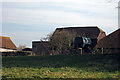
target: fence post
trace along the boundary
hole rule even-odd
[[[78,48],[81,50],[81,55],[82,53],[82,48]]]
[[[103,53],[103,47],[102,49],[102,55]]]

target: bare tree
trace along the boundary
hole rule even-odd
[[[69,32],[65,31],[64,31],[60,33],[59,32],[54,34],[54,35],[50,37],[50,44],[51,50],[56,51],[56,52],[52,54],[57,54],[55,53],[60,54],[69,54],[69,50],[70,50],[73,39],[75,35],[76,34],[70,34]]]
[[[50,41],[50,37],[51,37],[53,33],[48,34],[46,37],[41,38],[40,41]]]
[[[19,51],[22,51],[22,49],[26,48],[26,45],[20,45],[18,48]]]

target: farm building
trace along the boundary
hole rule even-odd
[[[0,52],[11,52],[16,50],[17,48],[10,38],[11,37],[8,37],[0,36]]]
[[[49,42],[47,41],[33,41],[32,44],[32,53],[36,55],[45,55],[49,53]]]
[[[97,39],[97,41],[98,41],[104,37],[106,36],[105,32],[101,29],[96,26],[90,26],[86,27],[71,27],[61,28],[57,28],[53,34],[53,36],[57,34],[57,33],[61,33],[68,32],[70,34],[75,34],[75,38],[77,36],[88,37],[92,39]]]
[[[21,50],[23,51],[32,51],[32,48],[25,48],[23,49]]]
[[[57,45],[59,45],[65,49],[66,47],[64,46],[71,46],[75,37],[87,37],[92,39],[92,47],[94,47],[100,39],[104,38],[106,36],[105,32],[96,26],[90,26],[86,27],[71,27],[61,28],[57,28],[50,38],[50,42],[38,41],[33,41],[32,44],[33,53],[35,53],[37,55],[51,54],[51,53],[53,50],[54,48],[54,52],[57,54],[58,52],[58,55],[60,51],[57,50],[57,49],[59,46],[57,46],[57,48],[56,49],[56,44]],[[53,45],[55,45],[55,47],[53,47],[53,49],[52,50],[49,43],[51,43],[52,41]],[[65,51],[65,53],[69,53],[68,50],[69,50],[68,47]],[[64,39],[67,41],[62,41]],[[54,54],[53,52],[52,54]],[[58,40],[55,40],[56,39]],[[67,43],[69,44],[66,44]]]
[[[87,27],[73,27],[59,28],[56,29],[52,36],[54,36],[58,35],[59,36],[58,34],[66,35],[69,34],[72,39],[73,41],[75,37],[87,37],[92,39],[92,46],[94,47],[100,39],[104,38],[106,35],[106,33],[101,29],[96,26],[89,26]]]
[[[110,53],[114,53],[112,52],[117,53],[115,52],[120,53],[120,29],[117,30],[105,37],[99,41],[95,47],[98,48],[103,48],[105,52]]]

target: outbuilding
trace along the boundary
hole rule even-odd
[[[0,52],[12,52],[17,50],[17,48],[15,44],[14,44],[10,38],[11,37],[8,37],[0,36]]]
[[[52,36],[54,36],[58,35],[59,36],[58,34],[63,34],[64,35],[68,34],[71,35],[71,36],[74,41],[75,37],[86,37],[91,39],[92,41],[92,46],[94,47],[97,43],[98,41],[107,36],[106,35],[106,34],[103,30],[96,26],[87,26],[85,27],[72,27],[58,28],[56,29]]]
[[[61,52],[57,51],[57,48],[59,48],[55,46],[51,48],[50,45],[51,41],[53,44],[52,44],[53,46],[55,42],[55,45],[59,45],[57,46],[61,45],[64,47],[65,44],[66,46],[66,44],[63,43],[63,45],[62,42],[63,42],[65,42],[61,40],[66,39],[65,43],[68,43],[68,41],[71,45],[67,45],[68,46],[71,46],[73,42],[73,41],[75,38],[76,37],[86,37],[91,39],[92,41],[92,47],[94,47],[97,43],[99,41],[103,38],[107,36],[106,35],[104,31],[96,26],[88,26],[86,27],[70,27],[60,28],[56,28],[55,32],[54,32],[50,38],[50,41],[33,41],[32,44],[32,52],[37,55],[43,55],[58,54]],[[68,50],[70,49],[66,50],[64,51],[66,52],[62,52],[66,54],[68,53],[69,55],[69,51]],[[57,41],[61,41],[61,44],[59,42]],[[70,37],[72,38],[69,38]],[[68,38],[70,39],[67,39]],[[56,39],[58,40],[55,40]]]
[[[96,44],[95,48],[103,48],[104,49],[104,53],[120,53],[120,29],[119,29],[115,31],[110,34],[102,39]]]

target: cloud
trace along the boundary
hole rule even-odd
[[[29,25],[37,25],[46,24],[65,25],[103,25],[108,27],[112,27],[117,26],[117,9],[113,8],[117,5],[112,4],[107,5],[103,3],[99,4],[93,1],[94,2],[90,1],[92,2],[85,0],[87,1],[82,1],[77,3],[76,1],[70,0],[72,1],[68,3],[65,1],[54,1],[57,2],[62,2],[60,3],[52,4],[48,5],[48,3],[26,3],[18,4],[20,6],[22,6],[22,9],[21,7],[17,8],[14,7],[17,6],[17,4],[14,3],[15,5],[11,8],[10,9],[8,4],[8,7],[3,7],[3,22],[6,23],[24,24]],[[41,5],[53,7],[48,9],[46,8],[48,7],[44,8],[40,7]],[[30,7],[31,8],[31,6],[37,8],[37,9],[26,9],[26,7]],[[57,7],[62,8],[62,10],[56,9],[59,8]],[[54,7],[55,9],[52,8]]]
[[[30,9],[32,10],[28,9],[29,10],[25,9],[26,7],[31,5],[31,2],[30,4],[26,3],[29,5],[25,5],[27,4],[25,3],[23,8],[22,9],[18,8],[5,8],[5,10],[3,6],[3,10],[4,16],[6,18],[8,15],[8,18],[4,20],[14,21],[18,22],[17,19],[24,22],[28,22],[26,21],[25,21],[21,18],[27,19],[31,19],[30,18],[32,19],[30,21],[34,20],[37,23],[36,21],[38,21],[33,19],[39,19],[44,21],[44,19],[46,19],[52,16],[54,19],[54,15],[57,19],[60,15],[61,16],[65,17],[67,14],[70,15],[74,15],[78,14],[78,16],[80,15],[81,17],[81,15],[85,17],[87,16],[88,17],[93,16],[91,17],[95,16],[99,17],[103,16],[108,18],[115,17],[116,17],[116,13],[117,13],[113,5],[111,6],[113,7],[109,7],[112,5],[105,6],[107,5],[92,5],[91,7],[91,4],[87,5],[88,4],[82,4],[84,3],[86,2],[80,2],[82,3],[78,5],[76,4],[72,4],[72,6],[69,2],[69,4],[58,4],[60,5],[56,4],[57,5],[53,4],[52,8],[49,10],[44,9],[44,6],[42,10],[41,8],[36,10]],[[62,7],[62,10],[57,9],[57,8],[54,10],[52,9],[53,7],[57,7],[57,6]],[[40,7],[42,3],[39,3]],[[24,4],[20,5],[18,6],[23,6],[23,5]],[[33,6],[37,5],[35,4],[35,2]],[[46,4],[43,5],[48,6],[48,4],[44,5]],[[14,20],[9,20],[10,18]],[[11,13],[9,14],[6,13]],[[29,20],[27,21],[29,22]],[[112,14],[109,14],[110,13]]]
[[[76,3],[82,1],[82,0],[80,0],[78,1],[78,0],[3,0],[3,2],[76,2]],[[92,1],[95,1],[95,0],[92,0]],[[77,2],[76,1],[77,1]]]
[[[16,46],[22,45],[26,45],[30,47],[31,46],[31,42],[34,41],[36,41],[37,39],[37,41],[41,39],[42,38],[43,38],[47,36],[46,32],[38,32],[32,31],[34,32],[26,31],[16,31],[18,32],[14,31],[15,32],[11,31],[11,32],[8,30],[4,31],[6,32],[3,31],[3,36],[7,36],[4,34],[8,34],[6,35],[12,38],[11,39],[15,42]]]
[[[2,3],[0,3],[0,35],[2,35]]]
[[[6,34],[12,37],[13,39],[17,44],[17,45],[22,44],[30,45],[31,41],[34,40],[40,40],[40,38],[44,37],[52,31],[49,29],[55,29],[56,27],[73,26],[83,26],[88,25],[86,26],[96,25],[98,26],[106,32],[108,33],[106,34],[110,33],[116,29],[117,29],[118,23],[117,21],[118,17],[118,11],[115,7],[118,5],[115,3],[106,3],[105,0],[49,0],[43,0],[45,1],[40,0],[36,3],[35,1],[31,0],[29,0],[34,2],[21,2],[23,3],[17,2],[19,3],[13,2],[11,3],[7,2],[3,2],[3,6],[2,10],[3,16],[3,24],[9,24],[11,25],[4,25],[4,34]],[[8,28],[9,27],[13,28],[11,24],[13,24],[17,27],[18,27],[18,31],[17,29],[11,32]],[[19,32],[19,27],[23,27],[23,30],[22,28]],[[45,28],[48,31],[44,31]],[[25,39],[25,43],[24,41]],[[32,27],[34,28],[31,28]]]
[[[78,3],[82,1],[84,1],[82,0],[2,0],[2,2],[73,2],[76,3],[74,2]],[[90,1],[94,1],[94,2],[96,1],[99,2],[97,1],[102,2],[110,3],[113,2],[118,2],[120,0],[90,0]],[[86,1],[87,1],[89,0],[83,0]]]

